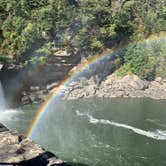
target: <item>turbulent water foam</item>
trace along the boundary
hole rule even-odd
[[[159,140],[166,140],[166,131],[164,130],[148,131],[144,130],[128,125],[112,121],[113,120],[97,119],[95,118],[91,115],[87,113],[82,113],[77,110],[76,113],[79,116],[87,116],[89,120],[90,123],[95,124],[99,124],[110,125],[126,129],[133,131],[133,132],[138,134],[141,135],[154,139]]]
[[[12,120],[13,121],[17,114],[21,112],[20,111],[11,109],[7,109],[9,110],[6,110],[2,112],[0,112],[0,122],[3,123],[8,122],[6,121],[11,121]]]

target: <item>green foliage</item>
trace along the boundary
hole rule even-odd
[[[35,24],[29,23],[24,29],[24,31],[23,29],[21,36],[22,34],[22,39],[24,43],[25,48],[27,48],[27,49],[31,47],[31,46],[35,41],[37,33],[36,29]]]
[[[8,59],[4,56],[1,56],[0,54],[0,63],[7,64],[9,63]]]
[[[91,41],[91,45],[90,46],[92,51],[95,50],[93,51],[98,51],[102,50],[104,46],[103,47],[103,43],[95,38],[94,37]]]
[[[154,43],[153,47],[155,52],[157,52],[156,57],[156,62],[157,60],[156,67],[156,75],[161,77],[166,78],[166,69],[165,71],[166,63],[166,48],[165,46],[166,40],[162,39],[158,42],[156,43]],[[155,44],[155,48],[154,46]]]
[[[40,48],[36,50],[35,51],[32,57],[24,62],[24,65],[29,65],[27,64],[35,65],[39,65],[44,64],[52,53],[51,48],[51,43],[48,43],[44,45]]]
[[[128,75],[132,74],[131,68],[130,68],[129,64],[125,64],[121,67],[115,72],[117,76],[123,77],[124,76],[130,74]]]
[[[48,32],[51,30],[52,26],[53,19],[51,15],[52,13],[51,12],[51,8],[47,8],[43,7],[37,12],[39,12],[38,21],[38,26],[39,26],[41,30]]]
[[[133,11],[133,7],[135,3],[135,1],[131,0],[132,1],[128,1],[123,5],[122,9],[119,10],[115,16],[115,18],[114,19],[117,26],[117,31],[126,35],[132,34],[134,30],[133,27],[133,22],[134,18]]]
[[[42,47],[35,51],[35,53],[39,54],[44,56],[44,54],[47,58],[50,54],[51,56],[52,51],[51,50],[51,43],[48,43],[46,44]]]
[[[156,77],[157,76],[166,77],[166,73],[165,69],[166,63],[166,49],[164,45],[165,41],[164,39],[162,40],[158,40],[160,39],[142,44],[139,44],[129,47],[126,52],[124,56],[124,63],[122,67],[117,71],[117,75],[123,76],[127,74],[131,74],[132,73],[138,75],[140,78],[145,79],[152,79]]]
[[[50,55],[51,46],[45,44],[54,41],[56,46],[63,47],[70,50],[73,49],[78,50],[85,56],[93,55],[113,46],[119,43],[120,40],[130,41],[135,43],[146,38],[153,33],[158,33],[166,30],[166,11],[165,2],[162,0],[129,0],[125,1],[119,0],[44,0],[19,0],[21,1],[13,0],[0,0],[0,54],[3,60],[4,64],[6,60],[10,61],[15,60],[22,63],[27,62],[31,59],[39,58],[41,62],[45,60],[45,56]],[[165,56],[164,58],[165,47],[159,48],[161,46],[156,46],[160,51],[156,54],[161,53],[158,57],[154,55],[154,47],[136,45],[128,48],[124,58],[124,66],[117,72],[122,74],[129,73],[136,73],[143,78],[151,77],[154,70],[156,75],[164,75]],[[161,63],[158,65],[154,65],[157,63]],[[35,63],[38,60],[34,60]]]

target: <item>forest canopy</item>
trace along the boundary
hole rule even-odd
[[[50,53],[49,49],[51,48],[49,43],[53,43],[57,47],[62,47],[68,50],[78,49],[84,57],[86,56],[101,52],[105,49],[113,46],[123,40],[131,43],[135,43],[146,38],[152,34],[161,32],[166,30],[166,2],[162,0],[27,0],[0,0],[0,59],[1,63],[10,63],[14,61],[18,63],[26,61],[27,58],[39,50],[45,48],[46,55]],[[134,71],[138,69],[132,69],[131,64],[135,62],[130,63],[132,58],[128,58],[131,56],[135,59],[135,57],[142,61],[147,58],[143,57],[137,57],[141,54],[137,50],[141,51],[143,48],[140,49],[133,45],[127,52],[124,60],[127,64],[122,68],[126,71],[134,72],[144,78],[148,75]],[[151,58],[149,63],[154,63],[153,58]],[[146,52],[140,55],[145,56]]]

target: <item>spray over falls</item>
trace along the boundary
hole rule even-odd
[[[6,108],[6,104],[4,95],[3,88],[0,80],[0,112],[6,111],[5,110]]]

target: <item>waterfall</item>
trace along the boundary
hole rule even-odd
[[[0,112],[5,111],[6,107],[6,104],[4,96],[3,88],[0,80]]]

